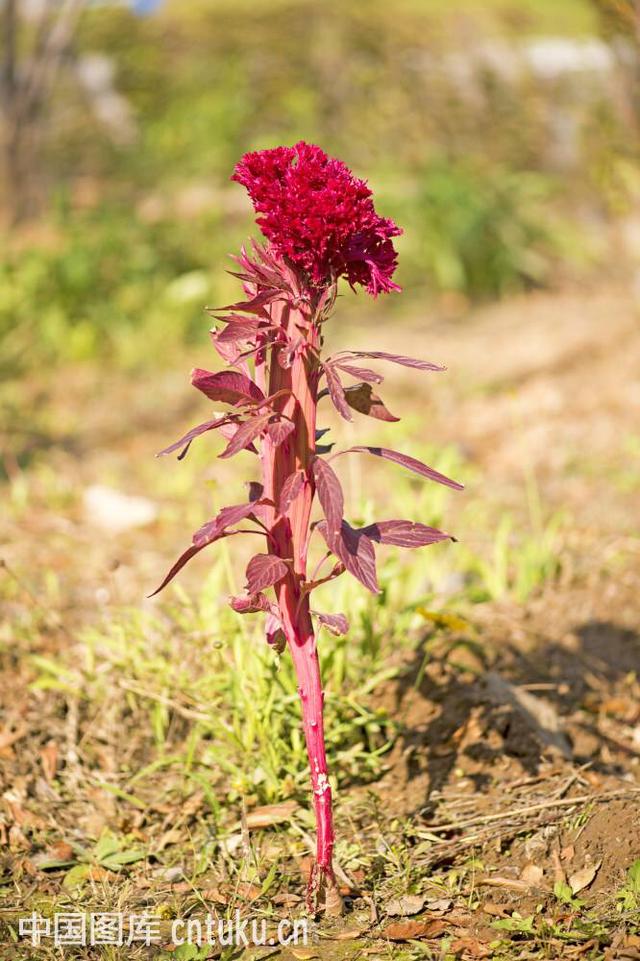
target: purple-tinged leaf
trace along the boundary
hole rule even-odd
[[[366,535],[350,526],[347,522],[343,520],[340,531],[334,536],[330,535],[325,521],[321,521],[318,525],[318,529],[324,538],[329,548],[344,565],[347,571],[357,579],[369,590],[375,594],[379,593],[376,571],[375,550],[372,542]]]
[[[240,424],[235,420],[230,419],[220,428],[220,432],[226,440],[230,441],[234,438],[240,427]],[[251,443],[245,448],[257,454],[257,448]]]
[[[450,539],[456,541],[451,535],[429,526],[407,520],[390,520],[377,522],[359,529],[374,542],[409,548],[417,548]]]
[[[231,343],[219,342],[213,334],[212,337],[212,342],[220,358],[228,365],[236,368],[246,376],[250,376],[250,371],[247,361],[244,359],[241,346],[232,342]]]
[[[311,613],[315,615],[322,626],[326,627],[333,635],[338,636],[347,634],[349,629],[349,623],[347,618],[343,613],[333,614],[326,614],[313,611]]]
[[[161,592],[186,564],[190,559],[206,546],[206,543],[199,546],[192,545],[180,555],[178,559],[169,571],[161,583],[148,597],[150,598]]]
[[[226,403],[236,406],[263,401],[265,397],[259,387],[248,376],[236,371],[224,371],[216,373],[196,368],[192,373],[192,384],[212,401]]]
[[[231,419],[220,415],[220,416],[196,426],[190,430],[182,437],[168,447],[159,452],[156,456],[163,456],[171,453],[181,448],[181,452],[178,456],[178,460],[182,460],[186,455],[193,440],[197,437],[206,432],[220,428],[231,422]]]
[[[315,453],[318,455],[326,454],[330,453],[335,445],[334,446],[334,442],[329,444],[316,444],[315,449]]]
[[[268,587],[272,586],[282,579],[288,573],[288,566],[282,559],[270,554],[256,554],[249,562],[246,569],[247,591],[252,594],[258,593]]]
[[[279,446],[293,431],[295,426],[292,420],[278,419],[268,424],[266,430],[274,446]]]
[[[253,442],[265,429],[272,414],[269,412],[251,418],[240,425],[224,451],[219,456],[223,459],[231,457],[250,446]]]
[[[248,300],[225,306],[218,309],[221,311],[237,311],[241,312],[261,315],[265,315],[265,306],[270,303],[278,296],[279,292],[273,289],[258,294],[254,297]]]
[[[380,384],[384,380],[383,376],[369,369],[338,362],[332,365],[344,372],[345,372],[358,379],[366,382]]]
[[[256,345],[256,330],[234,322],[221,331],[211,331],[212,342],[219,355],[229,364],[236,365],[240,359],[244,350],[249,348],[253,349]]]
[[[394,462],[420,475],[456,490],[463,490],[464,486],[429,467],[422,462],[400,452],[378,447],[366,446],[355,446],[335,455],[352,452],[366,452]]]
[[[286,636],[282,627],[282,623],[279,616],[273,612],[269,612],[267,616],[265,624],[265,634],[267,643],[279,654],[283,653],[286,647]]]
[[[433,363],[401,355],[386,352],[376,351],[344,351],[334,357],[332,361],[339,363],[352,358],[359,358],[364,357],[374,359],[386,360],[400,365],[416,369],[440,372],[446,370],[446,367]]]
[[[316,429],[315,434],[315,440],[317,441],[319,440],[327,434],[330,430],[330,428],[322,428],[320,429]]]
[[[229,325],[238,324],[246,327],[250,327],[256,330],[262,325],[268,324],[268,319],[255,316],[247,316],[243,314],[235,313],[222,314],[218,308],[207,307],[205,309],[215,320]]]
[[[283,516],[291,504],[296,498],[300,492],[304,484],[305,476],[303,471],[296,471],[288,476],[283,483],[278,503],[278,513]]]
[[[241,344],[251,344],[255,339],[258,329],[258,323],[233,321],[227,322],[227,326],[219,331],[211,331],[212,338],[216,344],[224,343]]]
[[[345,396],[344,389],[340,380],[334,369],[328,365],[324,365],[324,369],[326,377],[328,390],[332,401],[339,414],[347,421],[351,421],[352,417]]]
[[[399,421],[399,418],[395,416],[388,410],[379,396],[373,392],[371,385],[367,383],[361,383],[344,389],[345,398],[349,406],[361,413],[384,421],[393,422]]]
[[[190,559],[210,544],[220,539],[240,532],[230,531],[226,529],[233,524],[246,517],[254,510],[255,505],[237,505],[239,506],[225,508],[218,514],[216,518],[202,526],[193,536],[193,544],[183,552],[167,574],[159,586],[149,597],[152,597],[162,591],[187,563]]]
[[[260,592],[255,594],[249,594],[234,596],[229,599],[229,604],[234,611],[240,614],[262,612],[270,612],[271,608],[271,603],[265,595]]]
[[[335,537],[339,534],[344,512],[344,499],[342,489],[338,477],[328,463],[316,456],[311,465],[318,495],[326,520],[329,537]]]
[[[205,546],[231,526],[253,515],[258,517],[271,502],[259,500],[254,502],[229,506],[222,508],[216,517],[202,526],[193,536],[193,543],[197,546]]]

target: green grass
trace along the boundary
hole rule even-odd
[[[55,621],[61,583],[52,570],[29,589],[38,602],[14,631],[32,651],[33,688],[80,699],[84,710],[108,714],[116,726],[134,725],[137,738],[120,760],[117,777],[100,785],[135,804],[142,804],[163,783],[186,794],[198,788],[205,790],[213,816],[240,803],[259,804],[306,796],[306,754],[301,730],[296,682],[289,656],[277,657],[265,643],[259,616],[240,617],[226,606],[226,596],[237,591],[242,578],[232,547],[223,542],[193,564],[188,584],[204,573],[196,592],[178,581],[159,602],[132,609],[108,605],[103,616],[91,619],[57,655],[43,654],[33,647],[34,630]],[[346,612],[352,625],[348,636],[338,639],[322,631],[319,640],[327,708],[327,739],[336,790],[378,779],[385,767],[385,757],[398,732],[398,723],[377,705],[378,694],[420,647],[436,621],[439,634],[454,637],[473,622],[473,604],[490,600],[524,600],[556,575],[559,518],[546,519],[534,486],[530,486],[528,519],[494,514],[472,494],[483,485],[452,447],[439,452],[420,444],[414,452],[445,473],[471,481],[471,495],[453,495],[443,486],[418,484],[397,470],[384,516],[410,516],[460,532],[461,543],[433,547],[411,555],[388,549],[379,551],[381,595],[372,597],[347,575],[318,591],[317,609]],[[182,464],[153,465],[159,492],[164,487],[174,503],[165,521],[184,525],[183,510],[195,528],[203,520],[201,503],[188,504],[187,492],[193,488],[209,456],[207,444]],[[14,481],[9,500],[17,522],[48,500],[51,509],[69,511],[75,500],[68,487],[60,504],[58,475],[44,466]],[[351,521],[363,525],[383,517],[375,492],[363,487],[366,467],[353,458],[351,471],[343,472]],[[16,599],[23,589],[18,582],[5,579],[6,600]]]

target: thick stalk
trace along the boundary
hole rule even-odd
[[[312,321],[288,306],[279,304],[272,309],[272,316],[279,319],[293,342],[304,336],[304,346],[289,369],[281,368],[273,351],[270,358],[268,393],[272,395],[285,387],[290,393],[281,399],[279,409],[294,422],[295,430],[281,445],[273,446],[267,437],[263,444],[263,466],[265,494],[276,502],[283,483],[296,470],[304,473],[304,484],[283,518],[276,519],[275,511],[271,528],[273,539],[270,550],[293,563],[290,572],[275,588],[283,627],[295,668],[302,711],[303,726],[310,768],[317,833],[316,862],[309,881],[309,900],[316,906],[324,898],[324,908],[337,913],[342,908],[332,869],[334,838],[331,789],[329,784],[324,739],[323,712],[324,693],[322,689],[319,664],[308,596],[303,590],[306,573],[311,508],[315,490],[311,468],[315,447],[317,392],[319,370],[315,352],[319,342],[319,332]]]

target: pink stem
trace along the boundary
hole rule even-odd
[[[317,833],[316,862],[310,878],[309,898],[315,901],[326,881],[335,890],[332,860],[334,841],[331,788],[329,784],[324,740],[323,709],[324,696],[308,595],[303,596],[302,585],[306,579],[307,555],[311,509],[315,490],[311,468],[315,447],[316,412],[319,371],[317,352],[320,337],[318,329],[308,317],[280,302],[271,307],[272,318],[284,326],[292,342],[305,337],[304,347],[288,369],[281,367],[273,349],[269,358],[268,391],[270,396],[283,389],[289,391],[276,401],[276,408],[294,420],[296,430],[281,444],[275,447],[267,436],[262,441],[263,492],[277,504],[279,493],[286,478],[295,471],[304,472],[304,483],[300,492],[288,509],[285,517],[278,518],[275,508],[269,525],[271,530],[270,552],[293,562],[291,571],[275,588],[284,630],[295,668],[302,710],[303,726],[310,768]],[[259,376],[266,379],[266,371],[262,369]]]

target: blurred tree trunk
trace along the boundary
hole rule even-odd
[[[33,38],[28,51],[23,54],[23,32],[27,32],[18,0],[4,0],[2,7],[2,51],[0,101],[2,112],[4,194],[8,222],[13,227],[34,213],[37,206],[37,189],[40,179],[38,161],[49,104],[56,77],[73,39],[84,0],[43,0],[40,15],[32,32]]]
[[[598,11],[603,33],[610,44],[615,56],[621,81],[623,102],[622,107],[626,120],[636,140],[640,139],[640,0],[591,0]]]

